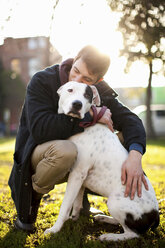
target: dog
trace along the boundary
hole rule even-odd
[[[142,196],[140,199],[136,194],[134,200],[132,200],[128,197],[124,197],[125,187],[121,182],[121,168],[128,155],[127,151],[120,142],[116,134],[111,132],[107,126],[102,124],[97,123],[95,125],[85,128],[84,132],[71,137],[68,139],[76,144],[78,152],[77,159],[70,172],[65,194],[56,223],[50,228],[45,230],[45,234],[59,232],[64,222],[70,218],[70,213],[72,208],[72,213],[71,217],[76,220],[79,216],[79,213],[82,207],[82,204],[84,189],[87,188],[94,192],[107,198],[107,205],[111,216],[101,215],[96,215],[95,220],[117,225],[120,223],[124,230],[124,233],[118,234],[110,233],[102,235],[98,238],[102,241],[112,241],[125,240],[139,237],[139,235],[145,233],[150,227],[155,228],[159,225],[159,210],[157,201],[154,190],[148,178],[145,175],[149,188],[148,192],[142,185]],[[59,88],[58,92],[59,96],[59,106],[58,113],[63,113],[78,118],[83,119],[86,112],[88,112],[92,105],[100,106],[100,98],[97,90],[95,86],[89,86],[85,84],[71,81],[67,83]]]

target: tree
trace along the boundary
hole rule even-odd
[[[15,114],[19,115],[20,110],[24,100],[25,93],[25,89],[26,89],[25,85],[18,75],[15,74],[15,72],[4,70],[1,61],[0,63],[0,121],[3,122],[4,122],[4,115],[5,109],[9,109],[11,113],[11,114]]]
[[[163,48],[162,41],[165,40],[165,1],[163,0],[106,0],[113,11],[119,11],[122,15],[118,25],[118,28],[121,32],[123,36],[123,45],[124,47],[121,51],[121,56],[127,56],[127,70],[134,61],[139,59],[143,61],[148,64],[149,68],[149,74],[148,85],[146,93],[147,119],[147,135],[152,138],[156,136],[152,124],[151,112],[150,108],[152,93],[152,89],[151,85],[153,73],[153,61],[157,59],[162,61],[162,68],[165,64],[165,48]]]

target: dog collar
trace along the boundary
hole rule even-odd
[[[103,106],[97,115],[97,110],[95,106],[94,105],[90,108],[92,108],[93,114],[93,120],[90,122],[81,122],[80,121],[79,126],[84,128],[87,127],[95,125],[101,118],[104,114],[107,108],[106,106]]]

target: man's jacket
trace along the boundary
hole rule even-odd
[[[31,178],[32,174],[31,165],[31,155],[35,147],[39,144],[52,140],[65,139],[77,133],[83,132],[83,128],[78,125],[81,120],[62,114],[57,114],[59,97],[58,96],[57,91],[61,84],[59,72],[59,65],[55,65],[35,74],[27,87],[27,92],[24,105],[22,111],[19,127],[16,139],[14,158],[14,163],[9,180],[9,187],[10,185],[13,200],[14,200],[19,219],[24,223],[28,223],[31,206],[32,196],[32,183]],[[124,145],[127,150],[132,143],[139,143],[143,148],[143,152],[145,152],[146,141],[144,128],[140,119],[127,108],[124,106],[116,99],[117,95],[114,90],[110,88],[106,82],[102,81],[96,85],[101,98],[101,105],[104,105],[110,108],[115,130],[122,131],[124,138]]]

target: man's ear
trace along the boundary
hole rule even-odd
[[[94,86],[92,85],[90,86],[93,92],[93,96],[92,103],[97,106],[100,106],[101,102],[99,94],[97,88]]]
[[[63,86],[61,86],[57,91],[57,92],[60,97],[61,93]]]

